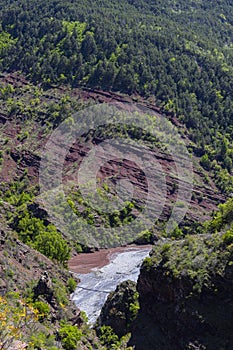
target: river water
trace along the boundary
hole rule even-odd
[[[72,296],[72,298],[79,309],[86,312],[90,324],[93,324],[97,319],[100,313],[102,307],[107,298],[108,294],[116,289],[116,286],[120,283],[128,279],[136,282],[138,278],[141,264],[145,257],[149,256],[151,248],[147,246],[148,247],[129,250],[125,252],[120,252],[111,257],[109,263],[103,267],[99,268],[94,268],[90,273],[82,274],[76,274],[81,281],[78,285]]]

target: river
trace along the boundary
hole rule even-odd
[[[81,280],[72,296],[72,299],[80,310],[85,311],[88,317],[89,323],[92,324],[96,321],[100,313],[102,307],[107,298],[108,294],[116,289],[116,286],[120,283],[128,279],[136,282],[139,275],[141,263],[149,254],[151,247],[147,246],[141,247],[126,248],[126,250],[120,251],[111,255],[108,262],[105,266],[93,268],[89,273],[76,273],[76,276]],[[96,253],[91,253],[91,255]]]

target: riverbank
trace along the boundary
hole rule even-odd
[[[90,253],[85,253],[79,254],[70,259],[68,266],[70,271],[79,274],[85,274],[89,273],[94,269],[99,269],[109,264],[114,257],[120,253],[135,251],[143,250],[152,248],[152,245],[141,245],[143,246],[135,245],[130,245],[123,247],[119,247],[106,249],[102,249],[98,251]]]
[[[101,309],[109,293],[115,290],[120,283],[126,280],[130,280],[136,282],[138,278],[142,262],[149,254],[151,250],[151,246],[135,246],[129,246],[117,248],[105,249],[98,252],[85,254],[81,254],[73,258],[69,265],[70,271],[82,271],[82,273],[76,273],[76,277],[80,280],[75,291],[72,296],[72,299],[80,310],[85,311],[88,317],[89,323],[93,325],[99,316]]]

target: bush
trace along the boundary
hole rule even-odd
[[[61,338],[62,346],[63,344],[64,349],[68,350],[72,350],[77,349],[77,345],[83,334],[82,334],[81,330],[78,329],[77,326],[67,325],[63,325],[60,329],[59,334]]]
[[[161,248],[161,255],[164,261],[168,261],[169,260],[171,248],[171,244],[167,243],[165,243]]]
[[[75,249],[77,253],[82,253],[83,251],[82,246],[78,243],[75,244]]]
[[[59,281],[55,281],[54,284],[54,291],[56,300],[59,305],[63,307],[64,306],[68,304],[69,300],[68,301],[67,291],[66,287],[60,282]]]
[[[184,237],[184,234],[182,230],[177,226],[171,233],[171,237],[175,239],[180,239]]]
[[[52,335],[51,335],[44,333],[40,332],[31,336],[28,350],[41,349],[54,350],[58,350],[57,346],[56,348],[55,345],[55,337]]]
[[[70,277],[67,282],[67,286],[70,293],[73,293],[75,291],[77,284],[75,280],[71,277]]]
[[[136,238],[135,243],[140,245],[140,244],[144,245],[142,244],[152,244],[153,242],[153,233],[151,231],[147,230],[144,231],[139,234],[138,238]]]
[[[211,166],[211,162],[208,156],[208,154],[204,154],[201,159],[201,162],[200,162],[204,169],[208,171],[210,170]]]
[[[213,218],[210,222],[207,223],[207,229],[208,229],[212,232],[220,232],[220,230],[224,228],[226,225],[230,225],[233,221],[233,198],[230,198],[226,203],[222,204],[219,205],[219,209],[215,214]]]
[[[140,308],[138,301],[134,303],[130,303],[129,312],[130,310],[130,321],[133,321],[137,316],[138,312]]]
[[[153,265],[153,262],[151,258],[150,257],[146,257],[143,262],[143,265],[142,265],[145,270],[148,271],[150,270]]]
[[[233,227],[225,233],[222,237],[223,241],[226,245],[230,245],[233,244]]]
[[[99,338],[102,344],[106,346],[108,350],[109,349],[118,349],[120,345],[120,342],[118,336],[114,333],[112,328],[109,326],[101,326],[99,330]]]
[[[7,297],[0,296],[0,349],[10,349],[13,340],[23,338],[26,333],[29,337],[36,331],[37,325],[38,316],[37,312],[31,305],[27,305],[20,297],[19,293],[11,292],[7,294]]]
[[[38,310],[39,314],[38,317],[39,315],[39,320],[42,320],[48,316],[50,312],[50,308],[48,304],[42,301],[37,301],[33,303],[33,307],[37,310]]]

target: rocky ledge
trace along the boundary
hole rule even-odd
[[[185,350],[192,349],[205,350],[233,349],[233,335],[232,331],[233,317],[233,260],[232,247],[224,245],[220,234],[188,236],[183,240],[166,242],[159,241],[150,254],[150,257],[145,259],[141,269],[136,289],[134,284],[127,282],[118,286],[115,292],[111,294],[102,310],[99,320],[99,325],[111,326],[116,334],[121,335],[130,332],[131,336],[128,345],[133,346],[137,350]],[[136,310],[136,292],[139,297],[139,310]],[[128,310],[137,311],[132,319],[128,314]]]

